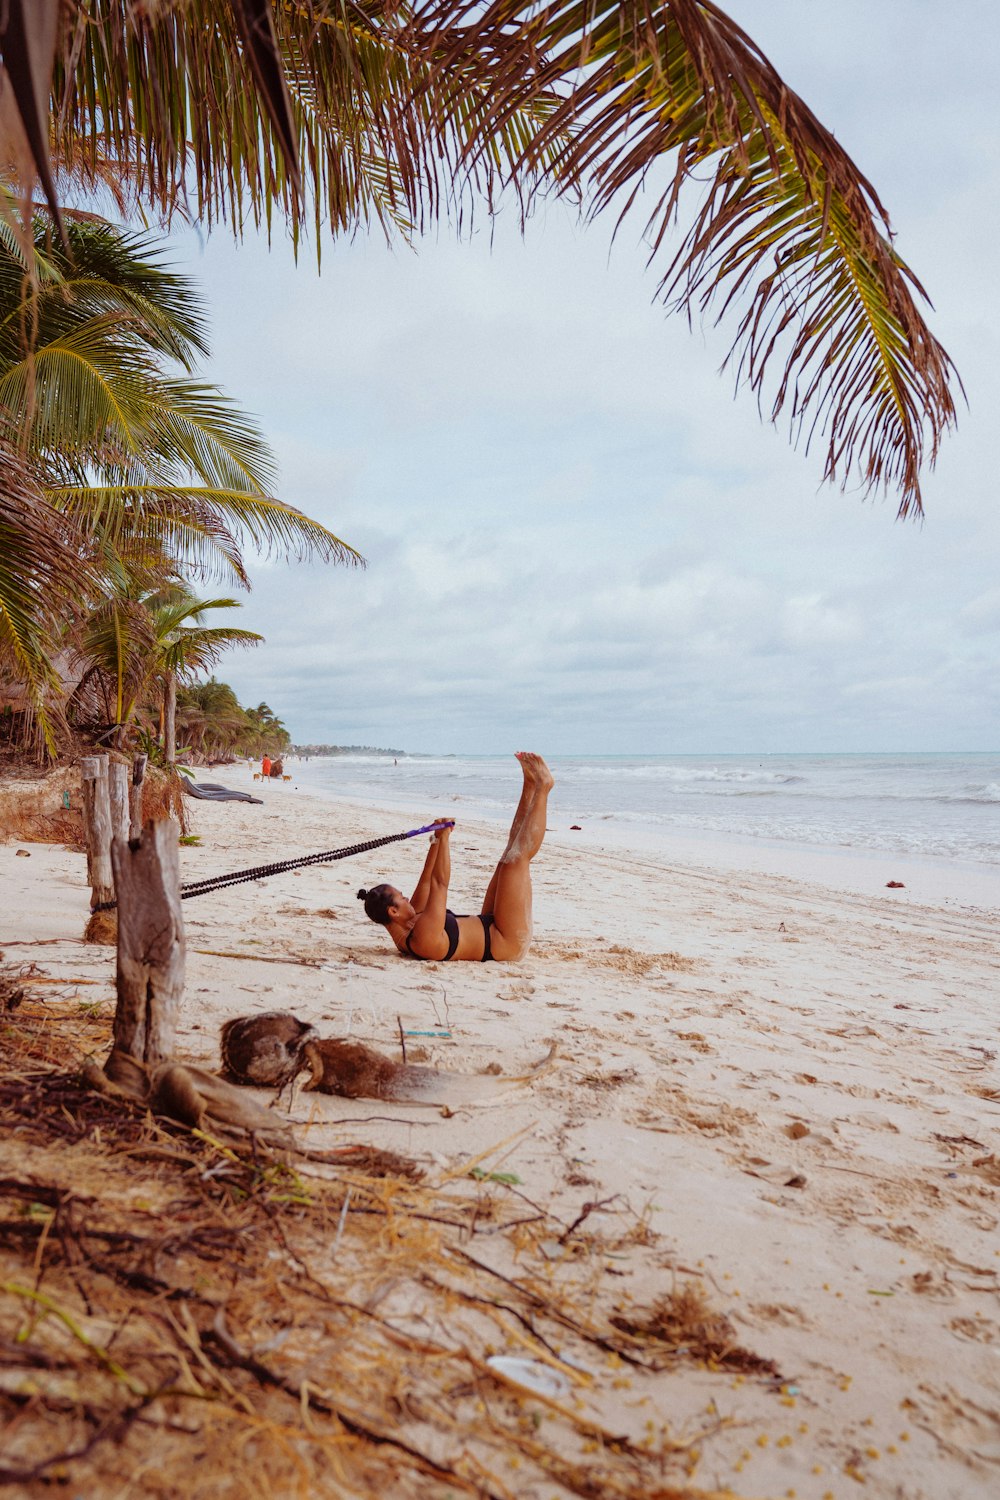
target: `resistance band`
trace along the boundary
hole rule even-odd
[[[179,897],[183,900],[232,885],[254,881],[301,867],[328,862],[333,862],[440,829],[454,826],[454,820],[440,820],[435,823],[394,835],[387,836],[339,849],[264,865],[181,885]],[[96,912],[115,908],[118,901],[106,901],[98,904],[91,909]]]

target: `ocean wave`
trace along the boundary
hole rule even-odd
[[[616,780],[665,781],[683,784],[736,784],[757,783],[765,785],[788,785],[805,782],[807,777],[791,773],[733,767],[692,767],[673,765],[657,765],[648,763],[637,765],[559,765],[558,769],[562,780]]]

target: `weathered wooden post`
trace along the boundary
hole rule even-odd
[[[87,855],[87,874],[91,889],[91,915],[84,933],[85,941],[109,943],[115,940],[113,913],[94,910],[101,904],[114,901],[114,884],[110,853],[112,829],[107,755],[98,755],[81,759],[82,805]]]
[[[124,762],[117,760],[110,760],[108,769],[109,802],[110,814],[111,836],[129,838],[129,771]]]
[[[176,1024],[184,985],[185,945],[180,898],[178,828],[171,819],[146,823],[136,841],[115,837],[111,851],[118,905],[117,968],[117,1006],[114,1023],[114,1046],[150,1067],[173,1055]]]
[[[134,840],[140,838],[143,822],[142,815],[143,785],[148,756],[142,754],[135,757],[133,761],[132,774],[128,800],[129,806],[129,838]]]

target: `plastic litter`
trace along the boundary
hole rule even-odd
[[[528,1391],[551,1398],[565,1397],[572,1389],[570,1381],[556,1370],[538,1361],[522,1357],[498,1355],[487,1358],[486,1364],[498,1374]]]

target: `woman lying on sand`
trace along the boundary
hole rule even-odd
[[[517,961],[526,954],[532,931],[530,863],[542,844],[546,825],[547,799],[554,777],[540,755],[518,751],[524,782],[506,847],[489,884],[479,916],[457,916],[446,907],[451,871],[448,827],[431,836],[431,845],[413,896],[409,900],[395,887],[386,883],[358,892],[370,920],[385,926],[401,954],[421,960]]]

